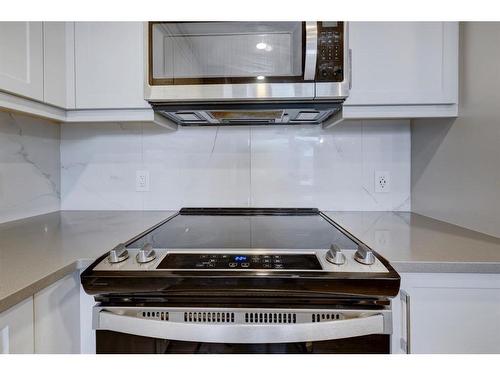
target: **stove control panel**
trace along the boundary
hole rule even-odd
[[[294,272],[318,272],[383,273],[388,271],[381,261],[372,253],[371,256],[359,249],[342,249],[334,246],[330,249],[302,250],[292,249],[288,250],[244,251],[240,249],[215,250],[201,249],[195,251],[183,249],[127,249],[129,257],[120,262],[114,263],[112,258],[107,256],[94,267],[94,271],[150,271],[154,272],[168,270],[203,271],[226,271]],[[147,262],[141,262],[141,251],[154,250],[155,257],[151,257]]]
[[[256,270],[321,270],[322,268],[315,254],[229,254],[213,253],[199,254],[185,253],[187,254],[175,253],[169,253],[162,261],[156,269],[197,269],[220,270],[245,270],[249,269]]]

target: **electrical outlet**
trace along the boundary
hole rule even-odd
[[[391,179],[390,172],[388,171],[375,171],[375,192],[378,193],[387,193],[391,191]]]
[[[136,173],[136,191],[141,192],[146,192],[150,190],[150,180],[149,171],[145,170],[137,170]]]

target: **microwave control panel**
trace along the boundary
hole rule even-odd
[[[316,71],[316,81],[342,82],[344,78],[344,22],[318,22],[318,46],[317,44],[318,53]]]

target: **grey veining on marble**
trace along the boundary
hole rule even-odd
[[[0,312],[5,310],[82,266],[106,252],[116,244],[128,240],[173,214],[173,211],[60,211],[21,220],[0,224]],[[404,212],[326,212],[329,216],[357,237],[387,258],[399,272],[441,272],[500,273],[500,239],[415,214]]]
[[[5,310],[77,269],[82,261],[95,259],[120,242],[126,241],[169,216],[171,212],[157,211],[142,212],[138,211],[82,211],[60,211],[29,218],[0,224],[0,312]]]
[[[410,124],[408,120],[371,120],[367,121],[346,121],[328,130],[315,126],[248,127],[182,127],[174,132],[142,123],[132,124],[109,123],[105,124],[74,124],[62,128],[61,144],[62,186],[62,210],[175,210],[185,206],[208,206],[257,207],[261,206],[318,207],[333,210],[410,210]],[[391,193],[374,193],[374,170],[390,171],[392,179]],[[150,172],[150,192],[135,192],[135,173],[139,168]]]
[[[5,222],[22,218],[59,210],[60,206],[60,125],[46,120],[0,111],[0,222]]]
[[[327,215],[350,232],[389,260],[398,272],[432,272],[483,273],[500,273],[500,238],[494,237],[424,216],[408,212],[326,212]]]

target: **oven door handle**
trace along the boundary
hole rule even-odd
[[[311,81],[315,79],[316,71],[317,56],[318,34],[318,22],[305,22],[305,31],[306,35],[305,46],[304,76],[304,81]]]
[[[380,314],[365,315],[361,317],[315,323],[252,324],[216,323],[212,324],[196,323],[172,322],[146,319],[113,313],[102,309],[98,316],[98,329],[161,339],[213,343],[243,343],[247,344],[272,343],[308,342],[339,339],[384,333],[384,316]]]

